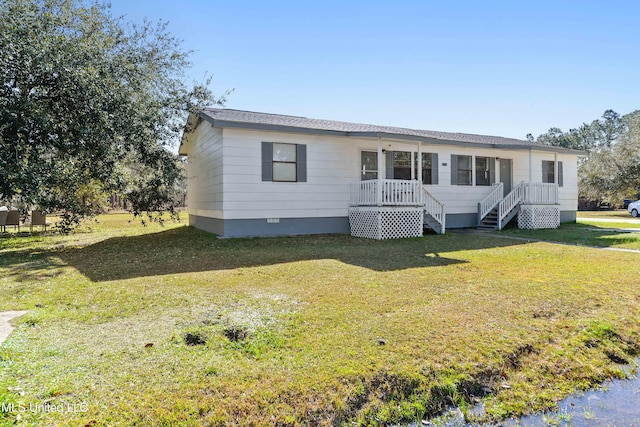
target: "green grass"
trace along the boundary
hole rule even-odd
[[[608,223],[588,222],[583,219],[579,219],[577,223],[572,223],[562,224],[559,229],[537,230],[522,230],[515,228],[509,228],[504,230],[499,234],[524,238],[538,239],[584,246],[605,247],[640,250],[640,232],[624,230],[627,229],[633,229],[635,224],[618,223],[614,222]]]
[[[577,389],[586,389],[606,379],[625,375],[615,362],[632,359],[640,347],[640,289],[634,276],[640,254],[461,234],[432,235],[421,238],[378,242],[344,236],[328,236],[225,240],[175,223],[143,227],[122,215],[111,215],[71,236],[45,235],[0,237],[0,310],[30,310],[0,349],[0,400],[22,404],[76,405],[77,412],[0,412],[0,425],[141,426],[266,425],[368,425],[421,420],[454,403],[466,409],[479,397],[485,400],[487,417],[497,419],[553,407],[558,399]]]
[[[627,220],[634,220],[626,209],[618,209],[616,210],[587,211],[578,211],[577,214],[578,219],[595,219],[602,218],[613,219],[617,218]]]

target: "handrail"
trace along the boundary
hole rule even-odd
[[[422,186],[422,200],[425,212],[435,219],[434,220],[440,224],[440,234],[445,234],[445,226],[446,218],[445,205],[437,199]]]
[[[498,205],[503,198],[503,184],[504,183],[501,182],[493,184],[494,188],[485,198],[478,203],[478,223],[493,209]]]
[[[511,211],[520,203],[524,200],[525,192],[525,183],[521,181],[509,194],[502,199],[498,206],[498,229],[501,230],[503,225],[502,222]]]

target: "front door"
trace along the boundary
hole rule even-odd
[[[378,161],[377,152],[365,151],[361,151],[361,180],[370,180],[377,179],[378,175]]]
[[[500,159],[500,180],[503,184],[503,191],[504,189],[503,197],[510,193],[512,189],[512,159]]]

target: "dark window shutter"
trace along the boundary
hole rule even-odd
[[[262,181],[273,181],[273,143],[262,141]]]
[[[558,183],[559,187],[563,187],[563,162],[559,161],[558,164]]]
[[[431,156],[432,161],[431,180],[432,185],[437,185],[438,183],[438,168],[439,164],[438,159],[438,154],[436,153],[432,153]]]
[[[451,166],[450,164],[451,172],[451,185],[457,185],[458,183],[458,156],[456,155],[451,155]]]
[[[387,150],[385,156],[385,179],[394,179],[393,162],[394,158],[393,151]]]
[[[306,145],[302,144],[297,144],[297,154],[296,152],[297,159],[297,182],[307,182],[307,154]]]
[[[496,175],[495,171],[496,159],[495,157],[490,157],[488,158],[489,166],[489,180],[490,178],[489,184],[492,185],[496,182],[495,175]]]

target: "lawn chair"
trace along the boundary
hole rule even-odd
[[[46,231],[47,224],[46,219],[46,215],[44,214],[40,211],[32,211],[31,213],[30,232],[32,232],[33,228],[33,226],[43,226],[45,233]]]
[[[8,213],[5,224],[5,232],[6,230],[6,226],[14,226],[14,230],[17,226],[18,231],[20,231],[20,214],[18,210],[9,210]]]
[[[6,232],[6,222],[9,210],[0,210],[0,230]]]

